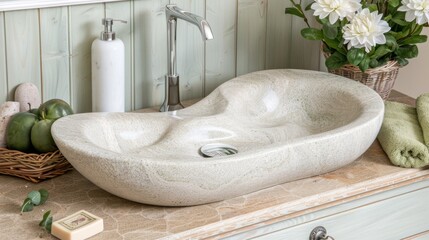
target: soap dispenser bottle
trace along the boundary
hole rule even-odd
[[[100,38],[93,41],[91,49],[92,85],[92,112],[125,112],[125,75],[124,68],[125,63],[124,50],[124,43],[114,35],[117,35],[112,30],[113,21],[127,22],[122,20],[116,20],[109,18],[103,18],[102,23],[104,26],[104,31],[101,32]]]

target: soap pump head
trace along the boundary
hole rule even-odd
[[[112,31],[113,22],[116,21],[122,22],[123,23],[127,23],[127,21],[122,20],[118,20],[110,18],[103,18],[102,21],[102,25],[104,25],[104,31],[101,32],[101,34],[100,39],[104,41],[110,41],[115,40],[115,32]]]

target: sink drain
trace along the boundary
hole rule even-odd
[[[231,155],[238,153],[238,150],[233,146],[225,144],[219,143],[211,143],[213,144],[208,144],[201,147],[200,150],[201,155],[208,158],[224,156]]]

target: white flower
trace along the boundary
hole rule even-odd
[[[382,44],[386,43],[386,39],[384,33],[388,32],[390,28],[387,22],[381,19],[383,14],[378,14],[377,10],[376,12],[371,12],[366,8],[361,11],[355,15],[353,19],[351,19],[350,23],[345,25],[343,29],[344,44],[348,44],[347,47],[349,49],[353,47],[358,48],[365,47],[365,52],[370,52],[371,48],[377,44]]]
[[[401,11],[406,12],[405,19],[406,21],[410,22],[416,19],[416,23],[421,25],[426,23],[429,22],[429,0],[402,0],[402,6],[398,7],[398,11]]]
[[[346,17],[350,20],[355,13],[355,12],[361,8],[360,0],[315,0],[311,7],[315,11],[313,16],[319,16],[320,19],[325,19],[329,14],[329,21],[332,25],[339,19],[341,20]]]

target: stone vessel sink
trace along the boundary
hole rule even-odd
[[[248,74],[228,81],[197,103],[185,109],[166,113],[89,113],[73,115],[57,120],[52,128],[52,134],[60,150],[77,171],[102,189],[121,197],[141,203],[169,206],[182,206],[202,204],[230,198],[263,189],[275,185],[332,171],[353,162],[372,144],[380,128],[384,111],[383,101],[374,91],[361,84],[345,78],[326,73],[301,70],[269,70]],[[200,148],[209,144],[224,144],[234,147],[238,152],[231,155],[217,156],[210,158],[202,156]]]

